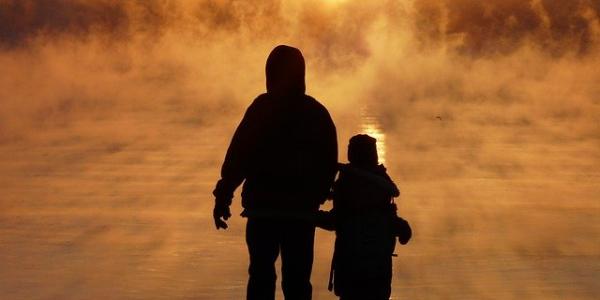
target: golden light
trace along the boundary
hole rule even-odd
[[[361,120],[360,133],[369,135],[377,140],[377,150],[379,159],[379,163],[385,163],[386,151],[386,147],[385,134],[382,130],[379,122],[376,117],[370,114],[368,110],[363,108],[361,111]]]
[[[348,0],[326,0],[324,1],[326,4],[333,5],[337,5],[345,2]]]

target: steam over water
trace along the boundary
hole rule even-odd
[[[360,128],[359,132],[369,135],[377,140],[377,148],[379,163],[385,164],[386,148],[386,141],[385,134],[382,129],[381,125],[379,121],[376,117],[372,115],[368,108],[361,108],[361,121]]]
[[[377,137],[380,157],[401,190],[399,213],[411,222],[416,234],[408,246],[398,246],[394,260],[393,299],[600,299],[600,111],[600,6],[596,0],[477,1],[473,0],[321,1],[67,1],[0,0],[0,299],[243,299],[248,272],[239,194],[235,197],[228,231],[216,231],[210,217],[213,203],[212,191],[232,133],[253,97],[264,91],[264,62],[272,47],[284,43],[300,47],[307,60],[307,91],[329,109],[338,129],[341,162],[345,162],[348,139],[359,132]],[[318,230],[313,275],[314,299],[336,299],[326,289],[334,234]]]

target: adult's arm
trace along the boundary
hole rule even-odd
[[[336,128],[328,112],[325,110],[323,118],[324,135],[323,142],[324,159],[323,163],[324,169],[322,180],[322,185],[321,190],[323,194],[322,197],[321,204],[325,202],[328,197],[337,173],[338,155],[337,135]]]
[[[254,149],[259,136],[260,118],[257,107],[257,103],[259,99],[256,99],[250,106],[244,115],[233,136],[226,154],[221,170],[221,178],[217,183],[213,193],[215,197],[215,206],[227,206],[231,205],[234,190],[244,181],[246,175],[246,167]]]

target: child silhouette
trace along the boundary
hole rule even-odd
[[[388,175],[384,166],[378,163],[376,140],[368,135],[361,134],[351,137],[348,148],[348,159],[350,164],[339,164],[339,176],[333,186],[333,209],[328,212],[320,211],[317,221],[319,227],[337,232],[329,286],[341,300],[364,299],[382,300],[389,299],[391,293],[392,257],[395,246],[395,237],[399,235],[400,243],[405,244],[410,238],[410,228],[407,222],[396,216],[396,206],[393,202],[393,198],[399,196],[399,190]]]

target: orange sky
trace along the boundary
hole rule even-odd
[[[569,103],[583,109],[599,95],[596,85],[600,34],[600,3],[590,0],[564,1],[541,0],[529,1],[422,0],[406,1],[299,1],[293,2],[263,1],[259,4],[241,1],[145,1],[141,2],[103,1],[23,1],[1,0],[0,5],[0,59],[4,67],[0,83],[5,104],[0,111],[3,121],[0,137],[7,138],[31,127],[35,114],[48,110],[53,113],[43,113],[48,123],[65,116],[59,110],[66,105],[86,111],[82,106],[107,105],[144,105],[150,101],[164,102],[175,98],[205,107],[226,106],[243,107],[250,97],[263,89],[263,68],[265,55],[275,44],[286,43],[300,47],[308,60],[309,91],[326,103],[347,107],[379,97],[390,105],[403,105],[409,99],[439,98],[445,101],[453,98],[493,100],[503,96],[518,102],[542,102],[547,109],[573,109]]]

